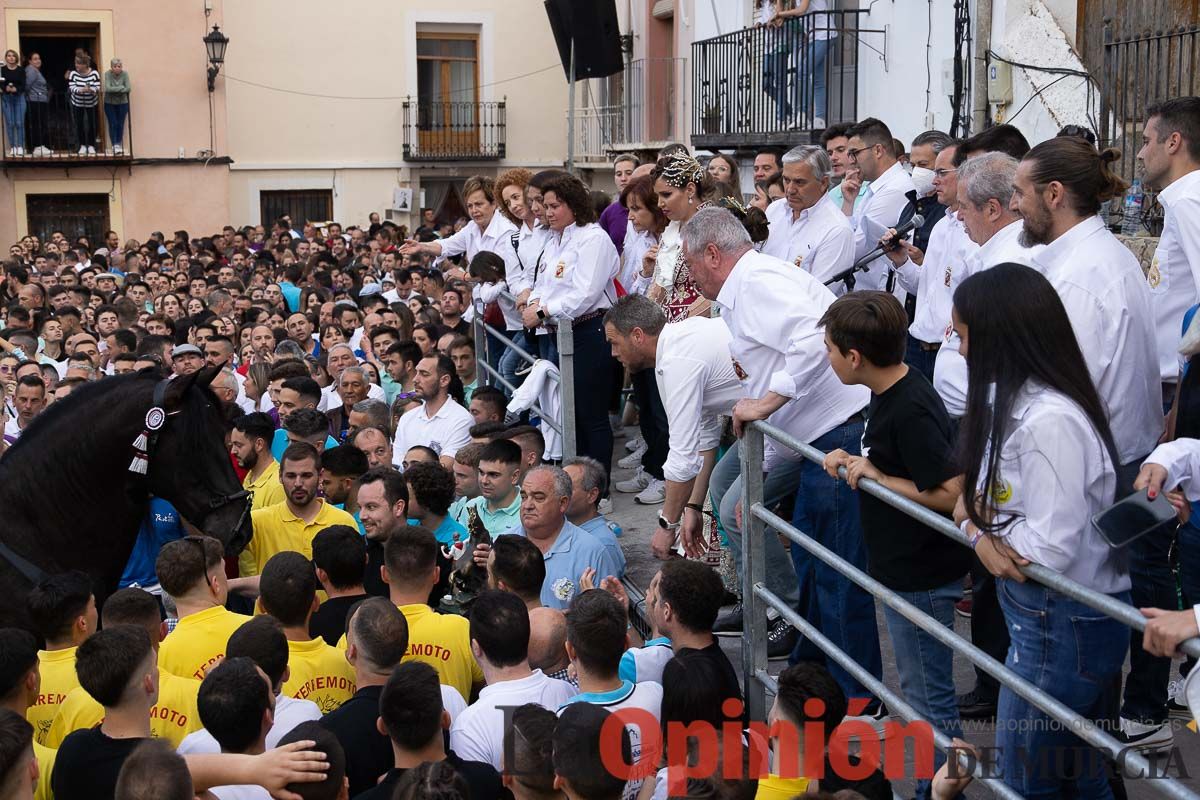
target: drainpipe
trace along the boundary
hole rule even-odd
[[[987,124],[988,108],[988,61],[987,52],[990,48],[992,25],[992,0],[977,0],[976,13],[976,34],[974,58],[974,68],[972,74],[972,105],[971,134],[981,132]]]

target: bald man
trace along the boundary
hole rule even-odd
[[[530,634],[528,653],[530,668],[539,669],[549,677],[570,680],[567,676],[567,670],[569,663],[565,647],[567,635],[565,616],[561,610],[544,607],[539,607],[529,610]]]

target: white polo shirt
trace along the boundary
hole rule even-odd
[[[667,480],[685,482],[695,477],[703,466],[702,452],[718,447],[721,434],[720,415],[731,415],[733,405],[745,395],[730,357],[731,336],[727,325],[721,318],[694,317],[664,326],[658,339],[656,355],[655,378],[669,424],[669,453],[662,469]]]
[[[505,727],[504,707],[515,707],[532,702],[554,712],[579,691],[567,682],[547,677],[541,670],[533,670],[531,675],[525,678],[489,684],[482,689],[477,700],[457,716],[450,729],[450,747],[462,760],[488,762],[499,772],[502,768]]]
[[[281,694],[276,696],[276,704],[273,716],[274,722],[265,739],[267,750],[277,746],[279,740],[303,722],[319,720],[323,717],[318,706],[312,701],[294,698]],[[201,729],[186,736],[177,749],[180,754],[216,754],[221,752],[219,744],[206,729]]]
[[[849,220],[826,195],[811,207],[795,214],[784,197],[769,204],[766,213],[769,224],[769,235],[760,252],[793,264],[809,272],[822,283],[852,266],[855,258],[855,231]]]
[[[453,457],[458,449],[470,443],[469,429],[476,423],[470,412],[448,396],[440,409],[431,417],[427,416],[427,407],[424,403],[419,407],[406,412],[399,420],[393,443],[393,462],[401,465],[405,454],[410,447],[421,445],[430,447],[441,456]]]

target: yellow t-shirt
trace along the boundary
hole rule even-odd
[[[71,691],[79,686],[75,665],[77,647],[51,651],[42,650],[38,652],[40,666],[41,684],[39,693],[35,702],[27,711],[27,719],[34,728],[34,738],[37,743],[45,745],[53,719],[60,705]]]
[[[285,501],[252,512],[253,536],[239,558],[240,573],[243,577],[259,575],[267,562],[273,555],[285,551],[294,551],[312,559],[312,541],[316,534],[333,525],[345,525],[358,529],[352,515],[322,500],[320,510],[310,524],[294,515]]]
[[[53,800],[53,794],[51,786],[51,777],[58,750],[41,745],[35,741],[32,746],[38,765],[39,774],[37,787],[34,796],[34,800]]]
[[[286,498],[279,476],[279,463],[273,459],[256,481],[251,481],[249,472],[243,482],[243,488],[253,493],[252,512],[269,506],[284,502]]]
[[[755,800],[789,800],[807,792],[810,780],[806,778],[783,778],[775,775],[759,778]]]
[[[160,669],[159,678],[159,701],[151,710],[151,729],[153,736],[166,739],[177,749],[187,735],[203,727],[198,714],[197,699],[200,681],[186,678],[182,678]],[[67,735],[77,730],[92,728],[100,724],[104,717],[103,707],[88,694],[81,686],[70,692],[59,708],[47,738],[47,746],[58,748]]]
[[[202,680],[207,670],[222,659],[230,636],[251,617],[227,611],[224,607],[216,606],[180,619],[174,630],[163,641],[159,650],[158,662],[160,669],[180,677]]]
[[[289,678],[282,688],[283,694],[294,699],[313,701],[325,715],[336,709],[353,696],[356,690],[355,674],[343,651],[329,645],[321,637],[307,641],[289,641]]]

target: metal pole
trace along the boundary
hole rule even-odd
[[[577,441],[574,350],[573,325],[571,320],[564,318],[558,322],[557,334],[558,338],[560,385],[560,396],[562,416],[563,460],[577,456]]]
[[[745,629],[749,635],[744,635],[742,641],[744,693],[747,709],[751,719],[766,719],[765,687],[755,676],[768,668],[765,620],[765,604],[755,591],[755,587],[765,587],[764,538],[767,534],[762,520],[752,514],[750,510],[763,503],[763,481],[764,435],[759,429],[748,428],[740,444],[743,519],[742,564],[742,588],[743,618],[746,622]]]
[[[576,48],[574,38],[572,35],[570,54],[569,77],[568,118],[568,128],[567,161],[566,168],[568,172],[573,172],[575,157],[575,138],[576,116],[575,89],[576,78],[575,73]]]
[[[992,23],[992,0],[977,0],[976,15],[976,34],[972,88],[972,112],[970,132],[974,134],[985,129],[988,109],[988,51],[990,47],[990,38]]]
[[[488,373],[483,369],[489,355],[489,342],[487,334],[484,328],[484,304],[476,298],[474,302],[474,313],[472,323],[473,334],[476,347],[476,387],[481,388],[488,383]]]

